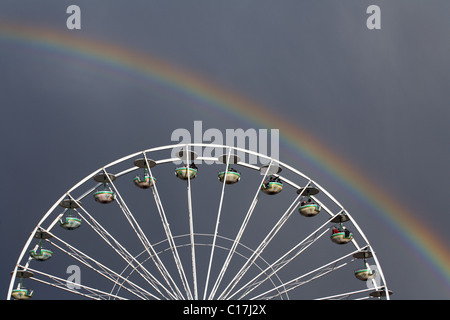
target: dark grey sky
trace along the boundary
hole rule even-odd
[[[449,1],[285,1],[94,1],[40,1],[36,3],[3,0],[0,5],[0,21],[47,27],[71,35],[65,25],[67,5],[78,4],[82,11],[82,30],[72,32],[78,36],[130,49],[165,60],[272,109],[275,113],[309,131],[338,155],[347,159],[400,202],[414,209],[410,217],[420,220],[448,246],[449,240],[446,198],[449,190],[448,110],[450,77]],[[9,280],[8,276],[28,235],[39,219],[62,193],[92,171],[124,155],[155,146],[169,144],[171,132],[177,128],[192,129],[194,120],[203,120],[204,127],[221,129],[249,126],[245,119],[215,118],[214,111],[203,113],[134,79],[119,77],[109,71],[78,63],[75,59],[21,43],[0,38],[0,90],[3,181],[1,185],[3,209],[0,226],[7,243],[2,264],[1,287],[6,291]],[[397,299],[446,299],[450,297],[449,285],[430,263],[412,249],[408,240],[366,204],[352,196],[335,177],[310,166],[300,157],[291,157],[286,147],[280,146],[280,158],[314,178],[320,174],[318,182],[347,207],[376,249],[389,284]],[[381,30],[366,29],[366,7],[375,3],[381,7]]]

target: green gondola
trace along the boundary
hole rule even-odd
[[[346,235],[346,233],[344,232],[339,232],[332,234],[330,237],[331,241],[337,244],[345,244],[353,240],[354,236],[351,232]]]
[[[30,250],[29,253],[32,258],[37,261],[45,261],[51,258],[53,254],[54,253],[50,250],[41,248],[40,249],[34,250]]]
[[[19,288],[19,289],[12,290],[11,295],[14,299],[19,300],[27,300],[33,297],[33,293],[32,289],[30,292],[28,289],[23,288]]]
[[[59,225],[63,228],[67,230],[74,230],[80,227],[82,221],[81,219],[69,216],[67,217],[59,220]]]
[[[240,178],[240,173],[235,171],[223,171],[218,174],[218,178],[221,183],[223,183],[226,175],[226,179],[225,183],[228,184],[233,184],[239,182]]]
[[[320,205],[313,203],[307,203],[301,206],[300,205],[299,212],[300,214],[306,217],[311,217],[317,215],[319,212],[320,214],[321,209]]]
[[[133,179],[135,185],[140,188],[145,189],[151,188],[157,180],[153,176],[153,178],[147,175],[143,178],[145,179],[140,179],[142,178],[138,176]]]
[[[198,172],[198,170],[193,168],[181,167],[175,169],[175,175],[182,180],[194,179],[196,176]]]
[[[375,278],[376,274],[376,270],[372,270],[369,268],[361,268],[363,269],[358,269],[354,271],[355,277],[360,280],[365,281],[371,280]]]
[[[105,204],[110,203],[115,200],[115,193],[109,190],[103,190],[95,192],[94,195],[93,194],[95,201]]]
[[[279,182],[269,182],[267,183],[263,183],[261,187],[262,192],[263,192],[267,194],[272,195],[280,193],[283,189],[283,184]]]
[[[116,178],[116,176],[112,174],[108,173],[98,173],[94,178],[95,181],[100,182],[103,184],[103,190],[98,191],[93,194],[95,201],[105,204],[113,202],[115,199],[115,195],[113,191],[108,187],[108,183],[109,181],[113,182]]]

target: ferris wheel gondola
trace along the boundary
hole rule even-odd
[[[266,194],[270,195],[274,195],[280,193],[283,189],[283,182],[278,174],[282,171],[282,167],[276,164],[271,163],[267,165],[264,165],[259,169],[261,173],[265,175],[266,179],[264,181],[261,186],[261,191]]]
[[[60,202],[60,206],[66,209],[67,213],[62,216],[58,222],[60,226],[64,229],[69,230],[74,230],[80,227],[82,222],[82,220],[78,217],[74,216],[73,211],[74,211],[81,206],[81,202],[78,202],[72,199],[64,199],[64,200]]]
[[[311,186],[307,186],[309,187],[297,189],[297,193],[302,195],[301,200],[300,198],[301,203],[299,209],[299,213],[304,216],[307,217],[312,217],[317,215],[321,211],[321,207],[320,204],[314,202],[311,197],[312,195],[316,195],[319,193],[319,189],[315,187]]]
[[[237,164],[240,160],[239,156],[232,154],[228,155],[224,154],[224,155],[218,157],[218,161],[222,162],[224,164],[228,164],[227,169],[219,172],[218,175],[218,180],[222,183],[225,181],[226,184],[234,184],[240,181],[241,175],[241,173],[236,170],[232,167],[230,166],[233,164]]]
[[[48,249],[44,249],[42,244],[44,239],[50,239],[52,236],[47,232],[40,230],[39,230],[35,233],[34,237],[40,240],[37,246],[33,249],[29,251],[30,256],[35,260],[38,261],[46,261],[52,257],[53,256],[53,252],[52,251]]]
[[[347,229],[344,225],[344,222],[346,222],[350,220],[347,214],[342,213],[330,220],[330,222],[338,224],[336,225],[338,226],[333,226],[332,229],[332,233],[330,237],[331,241],[337,244],[346,244],[352,241],[354,237],[353,233]]]
[[[178,167],[175,170],[175,176],[182,180],[190,180],[194,179],[197,175],[198,171],[198,167],[195,165],[194,161],[198,156],[197,152],[191,151],[187,152],[184,150],[179,150],[181,151],[177,152],[177,157],[182,160],[186,162],[184,166]],[[190,165],[187,163],[191,162],[191,164]]]
[[[376,270],[371,269],[367,261],[368,258],[372,258],[373,256],[372,252],[368,250],[365,250],[354,254],[354,257],[363,260],[363,267],[361,268],[356,269],[354,272],[355,277],[360,280],[365,281],[371,280],[374,279],[377,274]]]
[[[95,181],[100,182],[103,184],[103,189],[98,191],[93,194],[95,201],[96,201],[103,204],[107,204],[113,202],[115,199],[115,194],[108,185],[111,180],[111,182],[115,181],[116,177],[115,175],[108,173],[98,173],[94,178]]]
[[[29,271],[19,270],[18,270],[16,275],[20,280],[17,288],[13,290],[12,289],[11,295],[13,299],[18,300],[28,300],[32,298],[33,296],[33,292],[35,291],[27,289],[23,285],[23,279],[33,277],[33,273]]]
[[[271,163],[270,164],[264,165],[259,168],[260,173],[266,177],[262,184],[260,188],[263,193],[270,195],[274,195],[280,193],[283,189],[283,182],[278,174],[282,171],[282,167],[277,164]]]
[[[179,167],[175,169],[175,176],[182,180],[186,180],[190,179],[192,180],[197,176],[198,170],[195,165],[196,164],[190,164],[192,165],[188,167],[188,166]]]
[[[218,177],[219,181],[222,183],[225,181],[226,184],[233,184],[239,182],[241,176],[240,173],[231,168],[226,171],[219,172]]]
[[[142,189],[148,189],[152,187],[157,180],[157,179],[149,174],[148,170],[153,167],[156,166],[156,162],[148,158],[146,163],[145,159],[144,159],[138,159],[134,161],[135,166],[136,166],[143,169],[144,170],[143,177],[142,179],[138,174],[133,180],[134,184],[138,187]]]

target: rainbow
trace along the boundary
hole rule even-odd
[[[441,278],[445,288],[450,296],[450,255],[448,246],[431,229],[424,226],[423,222],[418,220],[412,211],[374,183],[367,175],[357,171],[350,161],[339,156],[307,131],[270,111],[266,108],[239,95],[216,85],[210,81],[191,72],[172,65],[160,59],[119,46],[74,36],[72,32],[60,32],[47,28],[10,23],[0,23],[0,42],[26,45],[27,47],[67,56],[76,61],[93,65],[116,72],[145,83],[174,97],[190,102],[198,108],[214,109],[236,121],[244,121],[256,126],[270,128],[280,128],[281,142],[295,155],[304,159],[337,181],[368,206],[407,243],[413,252],[436,274]]]

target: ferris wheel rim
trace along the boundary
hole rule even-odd
[[[60,197],[41,218],[32,231],[25,244],[14,267],[8,292],[7,300],[10,299],[13,286],[19,271],[20,261],[21,262],[34,237],[33,236],[52,213],[60,205],[64,207],[62,203],[72,192],[91,179],[93,179],[99,172],[103,172],[105,176],[109,177],[110,173],[106,170],[115,165],[136,157],[143,154],[145,161],[148,165],[147,154],[154,152],[172,149],[179,148],[191,151],[190,148],[198,147],[219,148],[228,149],[230,155],[232,150],[233,151],[260,157],[277,164],[281,167],[289,170],[313,184],[329,198],[340,207],[344,209],[344,206],[316,181],[312,179],[302,172],[281,161],[255,151],[233,146],[216,144],[196,143],[180,143],[150,148],[130,154],[106,164],[85,177],[66,191]],[[382,290],[388,300],[390,293],[380,263],[373,248],[365,234],[354,219],[349,212],[345,210],[346,214],[366,244],[366,246],[372,252],[372,256],[378,268],[379,273],[383,283]],[[174,158],[174,157],[157,160],[151,160],[151,167],[161,164],[169,163],[178,160],[183,157]],[[136,170],[140,167],[135,164],[135,166],[111,176],[115,179]],[[220,160],[220,158],[204,157],[196,155],[192,158],[202,161],[207,160]],[[257,170],[261,169],[256,166],[243,162],[239,160],[237,164],[243,165],[248,168]],[[80,202],[82,199],[93,191],[89,190],[75,201]],[[298,190],[303,188],[290,181],[286,182]],[[52,228],[58,219],[56,218],[49,227]],[[183,159],[187,162],[190,160],[188,151],[188,156]],[[96,178],[96,182],[102,183]],[[383,293],[378,294],[383,296]]]

